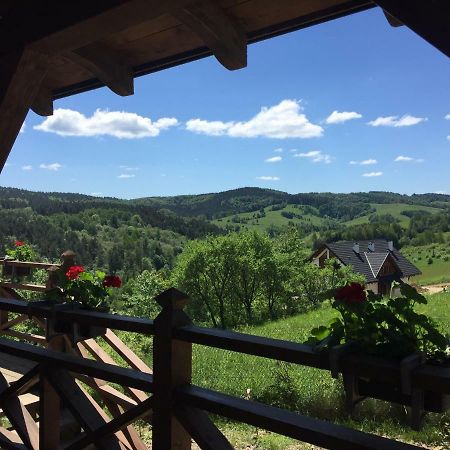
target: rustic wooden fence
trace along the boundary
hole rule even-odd
[[[152,371],[128,349],[121,348],[122,358],[130,367],[120,367],[109,357],[100,357],[102,350],[94,340],[78,343],[87,351],[94,349],[94,359],[86,359],[86,352],[63,352],[55,343],[41,348],[35,340],[33,345],[16,341],[27,337],[8,334],[9,338],[0,338],[0,359],[7,355],[32,363],[31,368],[15,381],[9,383],[4,378],[0,382],[0,406],[11,424],[11,429],[0,428],[0,447],[10,449],[82,449],[92,444],[101,449],[143,449],[147,446],[131,426],[138,419],[151,424],[152,434],[151,448],[155,450],[190,449],[192,439],[203,449],[213,450],[232,449],[232,445],[210,419],[208,413],[218,415],[329,449],[354,450],[411,450],[419,447],[380,437],[244,399],[192,385],[192,343],[343,373],[351,367],[351,372],[363,376],[372,376],[374,371],[387,379],[402,379],[398,365],[382,361],[364,360],[352,353],[341,354],[333,364],[328,356],[315,352],[311,347],[297,343],[234,332],[194,326],[183,310],[188,300],[186,296],[174,289],[170,289],[156,298],[162,308],[161,313],[153,320],[84,311],[53,311],[51,306],[10,298],[0,299],[0,306],[3,316],[14,313],[16,317],[10,320],[7,329],[11,329],[17,317],[31,317],[42,323],[51,317],[84,325],[108,326],[109,340],[113,340],[110,329],[120,330],[153,336],[153,364]],[[429,391],[450,395],[450,369],[423,365],[411,372],[411,389],[415,392]],[[67,442],[61,442],[60,405],[66,407],[79,424],[80,431]],[[38,388],[39,404],[37,415],[33,416],[20,400],[20,395]],[[80,381],[102,393],[103,403],[95,401],[81,385]],[[109,415],[102,410],[100,404],[108,406],[109,400]],[[111,391],[111,383],[118,388]],[[130,396],[124,396],[125,389]]]

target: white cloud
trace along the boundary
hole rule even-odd
[[[26,128],[26,124],[24,121],[19,131],[19,133],[24,133]]]
[[[119,111],[112,111],[97,109],[92,116],[87,117],[80,112],[68,109],[56,109],[53,115],[47,118],[40,124],[34,127],[34,129],[46,132],[56,133],[61,136],[98,136],[107,135],[122,139],[130,139],[159,136],[160,132],[178,124],[177,118],[161,118],[154,122],[150,118],[144,117],[134,113]]]
[[[273,156],[275,157],[271,157],[265,160],[265,162],[273,163],[278,162],[282,160],[282,157],[280,156]]]
[[[450,140],[450,135],[448,135],[447,138],[447,140]]]
[[[326,118],[325,122],[328,124],[336,124],[343,123],[350,120],[362,118],[362,114],[355,112],[349,112],[345,111],[341,112],[335,110]]]
[[[228,122],[203,120],[198,118],[189,120],[186,124],[186,129],[195,133],[216,136],[242,137],[244,138],[259,137],[263,137],[279,139],[292,138],[309,138],[322,136],[324,130],[321,126],[311,123],[305,115],[301,111],[303,110],[299,101],[286,99],[282,101],[277,105],[270,107],[263,107],[259,113],[247,121],[241,122],[230,121]]]
[[[104,196],[103,195],[103,193],[101,192],[94,192],[90,193],[91,196],[100,197]]]
[[[440,191],[435,191],[436,194],[440,194],[443,195],[447,194],[447,192],[442,190]]]
[[[450,114],[447,114],[445,117],[446,120],[450,120]]]
[[[348,163],[351,165],[370,165],[377,164],[377,160],[375,159],[365,159],[367,160],[357,161],[353,160]]]
[[[368,177],[378,177],[383,175],[383,172],[379,171],[377,172],[371,172],[365,173],[361,176]]]
[[[52,171],[58,171],[61,167],[62,169],[62,165],[58,163],[53,163],[49,164],[40,164],[39,168],[44,169]]]
[[[23,167],[22,165],[22,170],[26,171],[30,171],[34,168],[30,165],[24,165]]]
[[[275,176],[260,176],[255,179],[266,181],[279,181],[280,179],[279,177]]]
[[[119,168],[124,169],[126,171],[131,172],[138,171],[139,169],[139,167],[131,167],[123,165],[121,166],[119,166]]]
[[[317,163],[322,162],[326,164],[328,164],[332,162],[332,158],[330,155],[322,153],[321,151],[315,150],[316,151],[311,151],[304,153],[297,153],[293,156],[296,157],[307,158],[311,160],[312,162]]]
[[[368,122],[368,125],[375,127],[382,126],[397,127],[401,127],[412,126],[424,121],[429,120],[426,118],[416,117],[409,115],[404,115],[401,117],[397,116],[393,116],[379,117],[374,120]]]
[[[424,162],[424,159],[420,158],[415,158],[407,156],[399,155],[394,160],[394,162],[416,162],[420,163]]]
[[[123,173],[117,176],[119,177],[116,178],[122,179],[126,179],[133,178],[137,175],[133,174],[127,173]]]
[[[283,149],[281,148],[278,148],[274,149],[274,152],[278,153],[282,153],[283,151]]]

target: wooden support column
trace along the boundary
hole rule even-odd
[[[28,111],[34,100],[38,92],[41,83],[46,74],[48,57],[41,53],[24,48],[23,49],[11,52],[0,59],[1,70],[0,73],[0,171],[2,170],[13,145],[24,121]]]
[[[172,339],[173,329],[179,326],[190,324],[190,318],[182,311],[188,300],[186,295],[175,289],[171,288],[158,296],[155,300],[164,308],[154,321],[155,333],[153,344],[153,377],[154,382],[152,434],[152,450],[191,450],[191,437],[174,416],[174,408],[173,389],[177,386],[191,383],[192,367],[192,344]]]
[[[51,370],[42,366],[40,378],[39,407],[39,413],[40,421],[39,432],[40,448],[48,450],[58,450],[60,447],[60,400],[59,396],[54,389],[48,379],[47,374],[47,370]],[[64,336],[57,336],[48,341],[48,348],[52,350],[61,351],[65,350]]]

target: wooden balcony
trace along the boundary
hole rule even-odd
[[[345,450],[360,449],[412,450],[418,447],[322,421],[270,406],[196,386],[192,382],[192,343],[318,368],[346,375],[350,366],[353,372],[363,376],[377,374],[388,379],[401,379],[402,375],[398,365],[348,352],[332,356],[317,352],[307,345],[223,330],[194,326],[183,310],[188,300],[185,295],[173,288],[156,297],[163,310],[154,320],[87,311],[54,310],[48,303],[24,301],[9,285],[0,289],[0,335],[0,403],[1,412],[10,425],[0,429],[0,447],[10,449],[83,449],[92,445],[100,449],[146,449],[147,445],[137,432],[136,422],[146,423],[151,431],[153,449],[190,449],[193,440],[203,449],[216,450],[234,448],[207,415],[215,414],[325,448]],[[450,369],[423,365],[412,370],[410,392],[420,412],[424,411],[420,401],[425,391],[450,395]],[[92,326],[107,327],[106,333],[96,339],[91,338],[74,343],[67,335],[46,336],[46,322],[51,319]],[[139,333],[153,338],[152,368],[123,343],[113,330]],[[39,331],[26,333],[15,330],[18,325],[31,320]]]

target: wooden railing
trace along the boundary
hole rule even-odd
[[[364,360],[359,354],[343,353],[334,363],[328,356],[314,351],[311,347],[297,343],[234,332],[194,326],[183,310],[188,297],[174,289],[170,289],[156,298],[162,309],[155,321],[109,314],[80,311],[53,311],[51,306],[43,306],[12,299],[0,299],[0,310],[11,312],[45,322],[51,317],[83,324],[95,325],[153,336],[153,373],[147,371],[143,362],[128,349],[122,358],[130,364],[129,368],[119,367],[110,360],[98,358],[101,353],[93,340],[78,343],[87,352],[94,350],[98,360],[82,358],[82,353],[67,354],[56,350],[0,338],[0,353],[11,355],[35,363],[34,367],[9,386],[4,380],[0,387],[0,405],[16,431],[16,435],[5,429],[0,430],[0,444],[2,448],[61,449],[60,433],[55,406],[59,403],[66,405],[83,431],[63,448],[80,449],[93,444],[98,448],[145,448],[143,441],[131,431],[130,425],[139,418],[152,424],[152,446],[154,450],[191,449],[191,438],[203,449],[213,450],[232,449],[232,445],[211,420],[208,412],[329,449],[352,450],[411,450],[419,447],[363,432],[197,386],[192,383],[192,343],[328,370],[336,370],[344,374],[349,366],[361,376],[370,376],[376,371],[387,379],[401,379],[398,366],[385,361]],[[413,392],[427,391],[450,394],[450,370],[425,365],[417,368],[411,373],[411,388]],[[108,415],[98,407],[77,379],[89,385],[104,388],[103,399],[115,398],[118,406],[120,393],[114,392],[112,397],[109,383],[117,384],[136,394],[128,403],[122,398],[119,413]],[[37,384],[40,388],[39,426],[18,400],[19,395]],[[106,341],[115,341],[111,334],[105,336]]]

